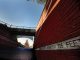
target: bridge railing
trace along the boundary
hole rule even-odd
[[[0,20],[0,23],[6,25],[11,28],[16,28],[27,29],[36,29],[36,27],[31,27],[21,26],[17,26],[10,24],[7,23]]]

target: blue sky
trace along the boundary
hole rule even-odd
[[[17,26],[21,26],[32,27],[36,27],[40,18],[42,11],[44,7],[44,5],[37,4],[36,2],[32,2],[31,0],[30,1],[22,0],[0,0],[0,20],[1,20],[10,24],[16,25]]]

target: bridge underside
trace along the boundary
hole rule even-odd
[[[11,28],[6,26],[8,25],[0,24],[0,47],[16,47],[20,44],[17,42],[17,37],[18,35],[29,36],[35,36],[35,29],[29,29],[15,28]]]

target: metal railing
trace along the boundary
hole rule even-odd
[[[31,27],[21,26],[17,26],[10,24],[7,23],[0,20],[0,24],[2,24],[6,25],[11,28],[16,28],[27,29],[35,29],[37,27]]]

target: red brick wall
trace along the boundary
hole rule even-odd
[[[34,45],[35,48],[37,48],[48,45],[63,41],[64,40],[72,38],[78,36],[80,36],[80,1],[78,0],[61,0],[57,7],[55,8],[47,18],[40,28],[37,30],[36,35],[36,39]],[[61,50],[63,51],[58,50],[54,51],[55,50],[49,51],[50,50],[46,51],[40,50],[35,52],[37,53],[36,54],[37,60],[80,60],[79,53],[80,51],[74,50],[76,51],[70,50]]]
[[[49,50],[51,51],[47,50],[49,51],[40,50],[36,52],[37,60],[80,60],[80,53],[79,55],[80,51],[78,50],[60,50],[62,51],[58,50],[53,50],[55,51]]]
[[[61,0],[57,7],[56,7],[48,17],[44,23],[41,28],[40,27],[36,33],[35,47],[39,47],[47,45],[58,42],[68,39],[72,37],[79,36],[80,34],[80,12],[79,7],[80,9],[79,2],[75,2],[78,0],[72,1],[74,0],[68,0],[64,1],[66,0]]]

